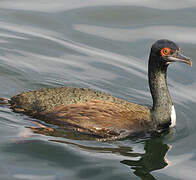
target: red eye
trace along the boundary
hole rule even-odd
[[[161,50],[161,55],[164,56],[168,56],[166,55],[170,54],[171,50],[170,48],[164,48],[162,49]]]

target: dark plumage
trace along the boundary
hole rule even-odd
[[[16,112],[20,112],[31,116],[49,123],[57,125],[65,129],[76,131],[87,134],[94,135],[100,138],[112,139],[125,137],[140,134],[144,134],[153,131],[157,131],[168,128],[171,123],[173,111],[173,104],[167,88],[166,75],[167,68],[170,63],[176,61],[184,62],[193,65],[190,59],[180,55],[179,48],[174,42],[167,40],[159,40],[152,45],[149,61],[149,83],[153,101],[153,105],[152,109],[117,98],[109,94],[84,88],[70,88],[70,87],[42,89],[37,91],[31,91],[22,93],[11,98],[9,102],[11,104],[11,108]]]

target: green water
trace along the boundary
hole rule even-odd
[[[17,0],[5,0],[0,2],[0,97],[9,97],[24,91],[38,89],[44,87],[73,86],[86,87],[107,92],[124,99],[141,104],[151,105],[152,101],[147,82],[147,62],[151,44],[158,39],[165,38],[177,42],[186,56],[190,56],[194,62],[192,68],[184,64],[172,64],[168,71],[168,84],[177,114],[177,125],[175,129],[164,135],[151,139],[127,139],[122,141],[108,142],[100,142],[83,140],[79,135],[77,139],[69,134],[58,133],[53,136],[33,133],[28,127],[35,126],[35,120],[23,115],[13,113],[8,107],[0,107],[0,179],[5,180],[13,179],[18,180],[59,180],[69,179],[74,180],[91,179],[116,180],[138,179],[151,180],[175,180],[179,179],[194,180],[196,175],[195,169],[196,165],[196,145],[195,140],[196,118],[196,79],[196,57],[195,53],[196,47],[196,1],[150,1],[105,1],[99,0],[89,1],[75,0],[71,1],[65,0],[37,0],[33,1]]]

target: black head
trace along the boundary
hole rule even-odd
[[[151,51],[151,55],[152,57],[156,57],[156,61],[160,61],[161,64],[167,65],[171,63],[172,62],[183,62],[189,64],[191,67],[192,65],[192,61],[188,58],[184,56],[180,53],[180,49],[177,44],[172,41],[164,39],[163,39],[155,42],[152,46]]]

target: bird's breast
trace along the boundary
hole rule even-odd
[[[171,116],[171,123],[170,127],[174,127],[176,124],[176,114],[175,110],[174,105],[172,105]]]

